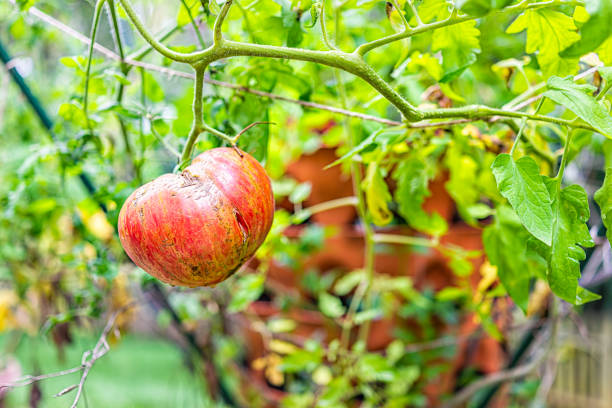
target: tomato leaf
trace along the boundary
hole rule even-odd
[[[436,18],[436,16],[439,21],[445,18],[449,15],[449,3],[445,0],[424,0],[418,9],[419,14],[423,22],[429,22]]]
[[[526,52],[531,54],[537,52],[537,60],[545,75],[566,75],[573,74],[577,68],[578,59],[564,59],[560,57],[559,53],[580,39],[577,29],[572,18],[558,11],[546,8],[527,10],[516,18],[506,31],[511,34],[527,30]]]
[[[552,223],[553,217],[550,196],[539,173],[539,167],[533,159],[527,156],[521,158],[515,162],[509,154],[500,154],[492,165],[492,170],[500,192],[511,204],[525,228],[537,238],[548,245],[551,245],[552,237]]]
[[[606,229],[608,239],[612,244],[612,167],[607,167],[606,173],[602,187],[596,191],[594,197],[601,210],[601,217]]]
[[[345,308],[339,298],[336,297],[325,292],[322,292],[319,297],[318,305],[321,312],[325,315],[331,318],[337,318],[341,316],[345,313]]]
[[[191,17],[195,18],[199,13],[201,5],[200,0],[188,0],[184,2],[186,3],[181,2],[177,16],[177,26],[184,26],[190,23]],[[188,9],[184,6],[187,5]]]
[[[471,20],[458,24],[440,28],[434,31],[432,38],[432,51],[442,51],[444,74],[439,82],[448,82],[460,75],[464,70],[476,61],[476,54],[480,52],[480,45],[479,40],[480,32],[476,26],[476,21]]]
[[[496,212],[495,222],[483,230],[483,240],[485,251],[491,264],[497,267],[498,276],[502,284],[517,306],[526,312],[528,301],[530,276],[527,255],[527,241],[529,234],[514,211],[506,206],[499,206]]]
[[[590,247],[594,245],[586,223],[590,216],[587,195],[583,188],[577,185],[571,185],[562,189],[556,179],[543,178],[552,200],[553,220],[553,239],[551,248],[541,248],[540,252],[545,252],[549,265],[547,278],[552,291],[561,298],[573,304],[579,305],[600,297],[579,287],[578,282],[580,276],[580,261],[584,260],[586,255],[582,247]]]
[[[228,307],[228,311],[232,312],[232,313],[241,311],[247,308],[252,302],[260,297],[264,289],[265,276],[262,274],[250,274],[240,277],[233,292],[232,299]]]
[[[556,77],[551,77],[547,83],[548,89],[543,95],[570,110],[605,136],[612,138],[612,118],[605,107],[597,102],[595,98],[591,95],[595,88],[588,84],[576,84],[572,80]]]
[[[563,57],[579,57],[598,48],[612,33],[612,26],[609,21],[612,21],[612,0],[592,0],[586,3],[587,12],[591,16],[585,24],[581,27],[580,32],[581,36],[580,40],[570,46],[560,54]]]
[[[395,193],[395,200],[398,204],[398,212],[408,223],[412,227],[416,229],[433,235],[440,236],[444,234],[448,227],[446,222],[438,213],[428,214],[423,210],[422,205],[426,197],[430,196],[431,194],[428,188],[429,178],[426,169],[425,163],[418,157],[412,157],[401,162],[393,173],[393,177],[398,183]]]
[[[388,224],[392,220],[393,216],[388,207],[388,203],[392,200],[386,183],[383,177],[379,166],[377,162],[373,162],[368,165],[366,176],[362,183],[362,187],[365,191],[367,208],[372,217],[374,224],[381,226]]]
[[[504,7],[512,2],[512,0],[455,0],[455,6],[463,12],[470,15],[477,16],[483,16],[495,9],[503,8]]]
[[[368,151],[372,151],[378,148],[384,151],[391,145],[399,141],[405,135],[406,131],[405,129],[397,128],[385,128],[376,131],[370,135],[360,143],[334,162],[327,166],[327,168],[332,167],[345,161],[362,152]]]

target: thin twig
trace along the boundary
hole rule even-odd
[[[118,317],[124,312],[133,306],[135,303],[129,303],[118,310],[109,318],[94,347],[90,350],[85,351],[82,356],[81,363],[79,366],[69,369],[47,374],[36,376],[29,375],[11,383],[0,383],[0,390],[25,386],[40,381],[67,375],[78,372],[82,372],[81,377],[79,382],[63,389],[54,396],[62,396],[67,394],[76,389],[77,392],[70,408],[76,408],[83,391],[84,384],[91,369],[97,360],[104,356],[110,349],[108,344],[107,337],[114,326]]]
[[[234,142],[236,143],[241,135],[243,134],[251,128],[257,125],[266,124],[276,124],[275,122],[263,121],[259,121],[252,123],[247,126],[240,131],[235,137],[234,135]]]
[[[529,362],[509,370],[497,372],[489,375],[479,380],[472,383],[468,386],[464,388],[458,393],[444,404],[443,403],[442,408],[453,408],[461,405],[465,403],[475,394],[479,391],[492,385],[504,382],[515,380],[524,377],[534,371],[539,365],[548,353],[549,349],[542,347],[537,353]]]

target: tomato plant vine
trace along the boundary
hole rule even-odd
[[[303,407],[363,403],[367,406],[423,406],[438,399],[457,407],[490,386],[527,376],[556,348],[558,322],[573,311],[560,300],[577,307],[600,298],[582,277],[585,258],[609,249],[602,232],[612,230],[612,118],[610,114],[612,67],[611,0],[486,0],[296,1],[180,0],[176,24],[156,35],[147,15],[127,0],[96,0],[88,39],[29,4],[19,4],[33,16],[88,44],[86,56],[66,57],[61,60],[81,80],[57,113],[64,119],[51,146],[20,167],[9,192],[0,191],[7,208],[1,222],[13,226],[28,215],[44,226],[49,204],[38,203],[20,214],[19,198],[35,186],[34,169],[49,157],[59,157],[62,179],[53,193],[61,196],[63,176],[93,171],[101,186],[93,196],[111,223],[101,238],[90,236],[99,208],[92,205],[75,210],[91,258],[61,254],[87,274],[84,296],[98,313],[100,299],[112,290],[122,254],[113,233],[121,205],[134,188],[164,172],[183,173],[197,151],[227,146],[252,154],[270,174],[277,205],[270,236],[241,273],[214,289],[194,291],[155,287],[154,293],[201,361],[207,379],[228,404],[244,405],[244,395],[225,391],[226,384],[215,374],[240,377],[233,325],[260,336],[265,352],[248,363],[272,385],[283,389],[285,406]],[[426,395],[439,370],[449,376],[450,368],[436,365],[445,358],[428,351],[445,349],[444,327],[457,325],[457,309],[477,327],[464,338],[486,334],[499,340],[514,327],[499,321],[511,311],[507,298],[529,317],[528,328],[535,342],[527,362],[465,385],[454,395]],[[43,324],[51,327],[78,320],[75,303],[84,302],[73,287],[62,295],[71,307]],[[417,262],[427,263],[424,274],[450,269],[452,278],[434,290],[418,282]],[[193,81],[184,97],[175,88],[164,96],[150,72]],[[116,313],[99,338],[104,352],[69,373],[83,371],[76,404],[91,364],[109,350],[106,340],[117,317]],[[322,179],[337,171],[337,194],[317,201],[317,177]],[[330,330],[329,338],[292,336],[314,321]],[[579,159],[598,165],[597,191],[580,173]],[[246,237],[244,217],[234,207],[226,219],[239,225],[235,237]],[[204,319],[210,324],[207,340],[199,342],[189,330]],[[190,44],[170,46],[168,39],[184,29],[190,31]],[[383,323],[395,330],[386,342],[371,346]],[[348,221],[319,222],[318,216],[346,211]],[[33,260],[53,257],[22,244]],[[316,162],[316,176],[303,177],[308,160]],[[194,265],[179,257],[183,275],[194,273]],[[52,377],[41,375],[6,385],[12,387]],[[347,262],[339,253],[356,247],[360,252]],[[136,67],[140,86],[131,88],[130,73]],[[417,260],[402,270],[406,251]],[[347,242],[337,247],[329,244],[336,234]],[[101,36],[116,48],[114,52],[96,41]],[[76,205],[68,198],[61,210],[67,213]],[[21,235],[42,234],[24,225]],[[147,55],[162,60],[161,65],[143,61]],[[132,213],[132,219],[144,218],[144,207]],[[131,46],[143,39],[145,45],[130,53]],[[326,249],[332,248],[318,260],[309,257]],[[109,113],[116,128],[102,122]],[[97,50],[111,61],[95,60]],[[595,201],[602,215],[592,217]],[[172,138],[168,119],[175,114]],[[455,338],[463,345],[463,332]]]

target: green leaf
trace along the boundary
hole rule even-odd
[[[539,167],[533,159],[527,156],[521,158],[515,162],[509,154],[500,154],[495,160],[491,167],[500,192],[510,203],[516,212],[522,223],[530,233],[543,242],[550,246],[552,239],[552,213],[550,196],[539,173]]]
[[[593,86],[586,84],[576,84],[572,80],[556,77],[551,77],[547,83],[548,90],[543,95],[570,110],[590,125],[594,127],[600,133],[608,137],[612,138],[612,118],[605,107],[597,102],[591,94],[595,89]]]
[[[612,67],[598,67],[597,69],[602,78],[606,81],[606,85],[611,84],[612,84]]]
[[[325,315],[331,318],[337,318],[341,316],[345,313],[345,308],[342,304],[340,299],[325,292],[322,292],[319,296],[318,306],[321,312]]]
[[[184,0],[186,1],[181,3],[177,16],[177,25],[182,26],[186,26],[184,25],[190,24],[191,20],[189,13],[194,19],[199,13],[201,4],[200,0]],[[185,3],[189,9],[189,10],[185,7]]]
[[[480,32],[476,27],[476,21],[472,20],[461,23],[440,28],[434,31],[432,38],[432,51],[442,51],[444,75],[439,82],[448,82],[460,75],[465,69],[476,61],[476,54],[480,52],[480,47],[479,40]]]
[[[612,34],[612,26],[610,23],[612,20],[612,0],[591,0],[586,3],[588,14],[591,16],[585,24],[581,27],[580,32],[581,36],[580,40],[570,46],[561,53],[561,57],[570,57],[577,58],[595,50]]]
[[[381,309],[370,309],[368,310],[362,311],[355,314],[354,321],[355,325],[360,325],[366,322],[366,321],[370,321],[375,319],[381,317],[383,313]]]
[[[72,56],[74,57],[64,57],[60,58],[60,63],[61,63],[65,66],[71,68],[75,68],[81,71],[84,71],[84,68],[80,61],[79,62],[79,57]]]
[[[290,202],[294,204],[303,202],[310,194],[312,187],[311,182],[305,182],[297,185],[290,194],[289,197]]]
[[[296,328],[297,324],[294,320],[290,319],[278,318],[268,320],[267,325],[269,330],[274,333],[278,333],[291,332]]]
[[[334,288],[334,293],[340,296],[346,295],[352,291],[359,283],[363,281],[366,277],[365,271],[361,269],[357,269],[343,276],[335,283]]]
[[[286,46],[291,47],[295,47],[299,46],[303,39],[303,33],[300,22],[300,17],[298,13],[292,9],[291,4],[283,5],[281,12],[281,16],[283,27],[287,28]]]
[[[454,200],[462,217],[469,222],[472,222],[465,208],[478,202],[481,195],[480,188],[482,187],[479,182],[480,176],[480,171],[479,166],[474,157],[469,154],[465,154],[464,149],[466,147],[459,143],[453,143],[446,152],[445,157],[445,162],[450,172],[449,179],[445,184],[446,189]],[[487,168],[487,173],[490,173]]]
[[[306,371],[310,372],[317,368],[322,363],[323,355],[323,351],[320,346],[317,346],[315,342],[309,339],[308,346],[304,349],[300,349],[283,358],[283,360],[280,369],[285,372],[293,372]]]
[[[245,95],[240,98],[238,103],[233,103],[230,110],[230,116],[235,122],[237,131],[255,122],[260,121],[269,122],[269,103],[262,103],[261,99],[253,95]],[[249,129],[248,131],[241,135],[238,141],[238,146],[243,150],[255,157],[259,162],[265,162],[268,156],[269,132],[270,124],[260,124]]]
[[[469,15],[478,16],[483,16],[487,14],[493,10],[502,8],[506,6],[512,2],[512,0],[455,0],[455,6],[460,10],[465,13]]]
[[[456,7],[463,12],[469,15],[478,16],[483,16],[487,14],[491,9],[491,5],[489,0],[457,0],[455,3]]]
[[[586,223],[590,216],[587,195],[583,188],[577,185],[571,185],[561,190],[559,180],[544,178],[552,200],[553,218],[553,240],[551,248],[540,248],[539,252],[545,254],[549,264],[547,279],[552,290],[556,295],[569,302],[578,305],[594,299],[597,295],[591,294],[579,288],[578,283],[580,276],[580,261],[585,260],[585,251],[580,247],[590,247],[594,245]]]
[[[318,2],[313,2],[311,6],[309,11],[311,20],[311,25],[307,26],[307,28],[313,28],[316,24],[318,20],[320,13],[319,11],[322,5]]]
[[[372,218],[373,223],[380,226],[388,224],[392,220],[393,216],[388,207],[388,204],[391,200],[391,196],[389,192],[388,187],[382,175],[381,171],[377,162],[371,162],[368,166],[365,178],[361,184],[366,196],[366,202],[368,210]]]
[[[431,21],[436,18],[439,20],[446,18],[449,14],[449,8],[450,4],[445,0],[424,0],[418,8],[419,14],[423,22],[427,23]]]
[[[517,306],[526,312],[528,302],[530,277],[527,255],[527,241],[529,234],[514,211],[506,206],[499,206],[496,212],[495,222],[483,230],[483,244],[490,263],[497,267],[497,273],[500,281]]]
[[[527,10],[515,19],[505,32],[512,34],[527,30],[526,52],[531,54],[537,52],[537,60],[545,75],[566,75],[573,74],[577,67],[577,59],[564,60],[558,54],[581,38],[572,18],[558,11],[546,8]]]
[[[395,192],[395,200],[398,204],[398,212],[408,223],[412,227],[416,229],[433,235],[440,236],[444,234],[448,227],[446,221],[437,213],[429,214],[424,211],[422,207],[425,198],[431,195],[428,187],[429,179],[424,161],[416,155],[401,162],[397,167],[393,173],[393,177],[397,182],[397,188]]]
[[[241,311],[250,305],[250,303],[259,298],[263,292],[265,277],[263,274],[250,274],[241,277],[237,282],[236,288],[234,289],[232,299],[228,307],[228,311],[233,313]]]
[[[612,167],[607,167],[606,173],[602,187],[596,191],[594,197],[601,210],[601,217],[605,227],[608,240],[612,243]]]
[[[406,130],[399,128],[383,128],[373,133],[352,149],[341,157],[326,167],[329,168],[346,161],[359,153],[372,151],[378,148],[382,151],[385,151],[390,146],[394,144],[404,137]]]
[[[596,51],[599,57],[604,64],[608,65],[612,65],[612,36],[609,37],[604,41]]]

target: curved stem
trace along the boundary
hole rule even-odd
[[[190,54],[187,54],[176,52],[168,48],[157,40],[146,28],[134,10],[129,0],[119,0],[121,3],[128,16],[142,37],[157,51],[164,56],[175,61],[182,62],[193,62],[189,57]]]
[[[430,31],[447,26],[457,24],[466,21],[476,19],[474,16],[464,15],[465,16],[454,17],[452,16],[444,20],[435,22],[434,23],[424,24],[413,29],[407,29],[401,32],[394,34],[360,45],[353,53],[363,56],[374,49],[398,41],[405,39],[424,32]]]
[[[146,56],[153,48],[152,48],[151,44],[147,43],[144,46],[130,54],[126,58],[126,60],[140,60]],[[182,28],[182,26],[175,25],[161,32],[157,37],[159,42],[163,41]]]
[[[469,20],[475,18],[470,16],[457,16],[454,12],[447,20],[423,25],[361,46],[353,53],[347,53],[337,50],[323,51],[236,42],[222,39],[221,26],[232,3],[231,0],[226,1],[215,23],[215,43],[205,50],[187,54],[177,53],[168,49],[150,35],[136,15],[128,0],[120,0],[129,16],[143,37],[157,50],[164,55],[176,61],[192,64],[207,65],[217,60],[234,56],[243,56],[277,58],[314,62],[343,70],[363,79],[398,109],[409,123],[425,119],[448,118],[461,118],[474,119],[494,116],[524,118],[597,131],[587,124],[578,124],[562,119],[539,115],[534,115],[477,105],[466,106],[458,108],[423,111],[418,110],[389,85],[362,57],[367,51],[390,42],[430,30]],[[521,3],[505,8],[500,12],[519,11],[529,8],[584,4],[580,1],[549,0],[535,3]]]
[[[410,30],[411,28],[403,12],[403,11],[396,0],[392,0],[393,6],[398,14],[399,14],[402,21],[406,30]]]
[[[391,35],[363,44],[356,49],[354,52],[362,56],[374,49],[396,41],[402,40],[421,33],[452,25],[458,24],[462,22],[479,18],[475,16],[465,15],[458,16],[452,13],[450,17],[444,20],[421,25],[413,29],[408,29],[402,32]],[[533,3],[528,3],[522,2],[497,11],[501,13],[520,11],[533,8],[550,7],[565,5],[584,5],[584,1],[562,0],[549,0]]]
[[[432,247],[437,247],[439,244],[436,239],[429,239],[417,237],[408,236],[396,234],[380,234],[374,234],[373,238],[374,242],[379,243],[385,243],[407,245],[411,246]]]
[[[114,0],[107,0],[107,10],[111,25],[113,29],[111,33],[119,56],[119,67],[122,74],[127,75],[131,68],[131,66],[125,63],[125,55],[121,36],[119,26]],[[115,116],[119,124],[120,131],[128,158],[130,164],[134,171],[136,179],[139,183],[142,182],[142,178],[139,166],[134,157],[132,148],[126,123],[119,113],[116,113]],[[121,82],[117,85],[117,92],[115,101],[120,104],[123,98],[125,85]]]
[[[418,26],[421,26],[423,23],[418,12],[416,7],[415,6],[413,1],[411,0],[407,0],[408,3],[415,17]]]
[[[560,186],[563,176],[565,168],[567,164],[569,154],[569,150],[571,145],[571,139],[573,134],[572,130],[568,128],[567,136],[565,142],[563,154],[558,172],[555,179],[559,181],[559,186]]]
[[[322,1],[321,7],[320,22],[323,40],[327,47],[331,50],[337,50],[339,49],[330,42],[327,30],[325,18],[326,16],[326,4],[325,0]]]
[[[512,156],[520,141],[526,125],[527,119],[526,117],[523,117],[521,124],[521,126],[510,151],[510,156]],[[538,103],[538,104],[535,110],[534,114],[537,114],[541,108],[545,99],[543,96]]]
[[[119,56],[120,56],[122,65],[125,58],[122,39],[121,38],[119,25],[118,20],[116,13],[114,0],[107,0],[108,14],[110,18],[113,29],[111,34],[116,45]]]
[[[359,162],[351,161],[351,172],[353,188],[356,198],[357,213],[362,222],[364,230],[365,249],[364,250],[364,270],[367,278],[359,285],[352,299],[347,312],[346,319],[342,327],[341,340],[341,346],[343,350],[348,350],[350,339],[350,332],[354,324],[355,315],[358,308],[364,299],[368,301],[374,275],[374,243],[372,239],[374,232],[372,226],[369,222],[367,216],[367,212],[364,195],[361,187],[363,176],[361,165]],[[338,85],[338,90],[342,106],[345,110],[348,106],[348,100],[345,86],[340,70],[334,70],[334,74]],[[351,149],[358,143],[357,136],[351,130],[348,118],[344,118],[342,125],[349,149]],[[334,42],[339,43],[339,38],[340,32],[339,28],[341,7],[337,7],[335,15],[336,28],[335,33],[336,37]],[[366,327],[365,331],[360,330],[360,338],[364,337],[366,342],[369,329],[369,323],[365,322]]]
[[[102,9],[106,0],[98,0],[95,7],[93,20],[91,34],[91,41],[89,45],[87,66],[86,67],[86,72],[84,88],[83,109],[87,122],[87,124],[91,132],[91,126],[88,114],[89,83],[93,56],[93,50]]]
[[[304,220],[314,214],[331,210],[337,208],[347,206],[358,206],[358,198],[354,196],[348,196],[319,203],[303,209],[295,214],[293,215],[297,219]]]
[[[284,47],[253,44],[248,44],[226,40],[221,47],[210,49],[210,60],[233,56],[248,56],[291,59],[314,62],[341,69],[361,78],[374,88],[397,108],[407,120],[412,122],[422,119],[419,111],[398,93],[384,80],[380,77],[377,72],[359,56],[352,53],[346,53],[338,50],[326,51],[317,51]]]
[[[221,10],[215,21],[213,29],[214,37],[213,36],[214,41],[214,45],[219,45],[223,42],[222,25],[227,15],[232,4],[233,0],[226,0],[226,1]]]

